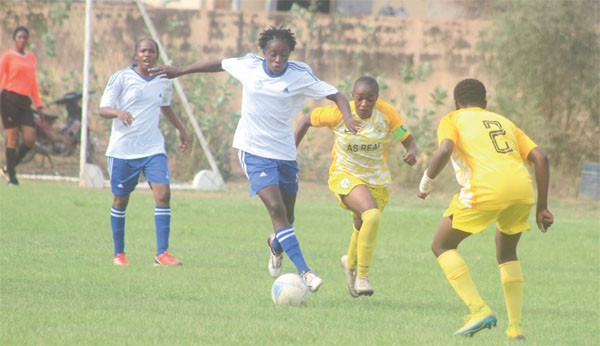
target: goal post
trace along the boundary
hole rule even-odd
[[[178,79],[173,79],[174,86],[183,106],[185,112],[191,123],[197,137],[210,165],[212,172],[199,172],[194,179],[194,187],[201,190],[221,190],[224,186],[224,181],[216,162],[211,152],[207,142],[197,121],[194,116],[188,100]],[[140,0],[135,1],[141,13],[145,23],[152,37],[158,43],[161,58],[166,65],[172,63],[160,40],[153,23],[146,10],[143,4]]]

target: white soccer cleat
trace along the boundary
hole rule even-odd
[[[356,279],[355,285],[355,289],[356,293],[360,296],[364,295],[369,296],[373,295],[374,291],[369,281],[367,276],[357,276]]]
[[[310,272],[306,272],[301,275],[308,287],[310,292],[317,292],[321,285],[322,285],[323,281],[322,279],[313,273],[309,271]]]
[[[272,245],[273,240],[276,235],[272,234],[268,238],[268,244],[270,251],[270,257],[268,267],[270,275],[274,278],[276,278],[280,276],[282,265],[283,256],[283,252],[276,252]]]
[[[344,271],[347,283],[347,287],[349,292],[352,297],[356,298],[359,296],[355,289],[356,273],[356,268],[349,268],[347,265],[347,256],[345,255],[341,257],[341,261]]]

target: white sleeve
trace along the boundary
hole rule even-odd
[[[337,88],[321,80],[313,74],[311,67],[308,64],[301,62],[294,61],[289,63],[288,68],[298,72],[301,76],[294,82],[293,89],[299,90],[301,94],[314,99],[321,99],[338,92]]]
[[[223,59],[221,65],[223,69],[235,78],[239,80],[246,74],[249,65],[258,61],[256,60],[261,60],[255,55],[250,53],[242,57],[231,58]]]
[[[100,108],[107,107],[111,108],[115,108],[116,106],[122,90],[122,82],[121,73],[117,72],[117,73],[113,74],[109,80],[102,96],[100,103]]]
[[[310,85],[306,88],[305,95],[314,99],[321,99],[326,97],[337,93],[338,89],[331,85],[323,81],[319,80],[319,81]]]

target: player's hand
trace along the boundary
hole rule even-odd
[[[427,199],[430,194],[432,190],[432,186],[435,179],[430,178],[427,174],[427,170],[424,171],[426,172],[424,172],[418,188],[417,197],[421,198],[422,199]]]
[[[415,153],[411,151],[407,151],[402,157],[403,161],[411,166],[414,166],[416,163],[416,157]]]
[[[363,125],[364,125],[362,121],[357,120],[353,118],[344,118],[343,120],[346,126],[347,130],[348,130],[354,134],[356,134],[362,129]]]
[[[552,224],[553,224],[554,220],[553,214],[547,209],[541,209],[543,210],[538,210],[536,213],[536,220],[538,227],[540,231],[545,233]]]
[[[180,143],[179,147],[183,152],[187,152],[190,150],[191,146],[191,144],[187,136],[188,135],[180,134]]]
[[[117,116],[125,127],[129,126],[133,123],[134,119],[134,117],[128,112],[119,112],[118,111]]]
[[[43,112],[43,107],[39,107],[37,110],[39,116],[42,123],[45,123],[46,122],[45,115],[44,110]]]
[[[177,67],[168,65],[159,65],[161,66],[156,66],[149,69],[150,75],[151,76],[158,76],[161,78],[168,78],[170,79],[175,78],[179,76]]]
[[[418,197],[424,200],[428,198],[430,194],[431,193],[427,193],[419,191],[417,193],[417,197]]]

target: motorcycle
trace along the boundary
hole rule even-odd
[[[56,114],[44,112],[44,119],[43,121],[37,110],[33,110],[34,114],[34,121],[36,125],[36,140],[34,146],[23,159],[21,163],[26,163],[32,160],[37,155],[47,158],[51,166],[53,167],[51,156],[67,157],[79,152],[76,150],[80,142],[81,129],[82,109],[78,102],[82,99],[82,93],[76,92],[68,92],[58,99],[48,105],[55,104],[65,108],[67,112],[67,119],[55,128],[55,124],[60,116]],[[87,162],[95,164],[94,145],[88,135],[87,154]]]

